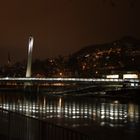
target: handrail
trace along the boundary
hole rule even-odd
[[[1,135],[3,135],[9,140],[15,139],[24,140],[93,140],[93,136],[91,136],[87,135],[75,130],[65,127],[57,125],[57,124],[46,121],[40,120],[42,119],[33,118],[30,116],[26,116],[26,115],[11,111],[3,109],[0,108],[0,124],[2,123],[4,125],[0,125],[0,137],[1,139]]]

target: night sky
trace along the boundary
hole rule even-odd
[[[8,52],[10,53],[12,62],[20,61],[26,58],[27,54],[28,39],[31,34],[35,38],[33,55],[34,59],[38,58],[43,59],[50,57],[55,57],[59,55],[68,56],[66,55],[71,54],[77,51],[81,48],[88,45],[100,43],[106,43],[120,38],[127,35],[130,35],[139,39],[140,39],[140,0],[1,0],[0,7],[0,64],[3,64],[7,62]],[[135,1],[135,3],[132,2]]]

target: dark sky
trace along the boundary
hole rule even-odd
[[[92,44],[109,42],[120,38],[126,35],[130,35],[140,39],[140,0],[111,0],[116,3],[110,3],[110,0],[1,0],[0,7],[0,64],[7,62],[8,52],[10,52],[12,61],[20,61],[26,58],[27,54],[28,39],[31,34],[35,38],[33,55],[34,59],[39,58],[43,59],[60,55],[64,55],[65,56],[74,52],[85,46]],[[131,7],[129,2],[136,1]]]

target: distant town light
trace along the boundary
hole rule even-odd
[[[110,79],[108,78],[114,79],[118,79],[119,77],[119,75],[115,74],[117,75],[107,75],[106,78],[107,78]]]
[[[98,74],[98,71],[94,72],[97,74]]]
[[[136,74],[123,74],[123,79],[128,79],[132,78],[133,79],[137,79],[138,77],[138,75]]]
[[[64,74],[61,72],[58,74],[61,76]]]
[[[87,54],[86,56],[85,54],[85,57],[89,57],[90,55],[91,54]]]

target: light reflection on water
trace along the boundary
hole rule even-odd
[[[44,95],[36,96],[29,96],[25,95],[15,94],[11,93],[13,94],[0,94],[0,108],[2,108],[8,110],[19,112],[36,118],[47,119],[61,120],[65,125],[69,124],[73,127],[82,126],[80,125],[85,125],[87,126],[92,124],[90,123],[95,123],[99,125],[99,126],[120,127],[126,127],[133,124],[133,128],[139,125],[140,119],[140,105],[135,103],[115,100],[105,99],[101,99],[82,97],[49,97]]]

